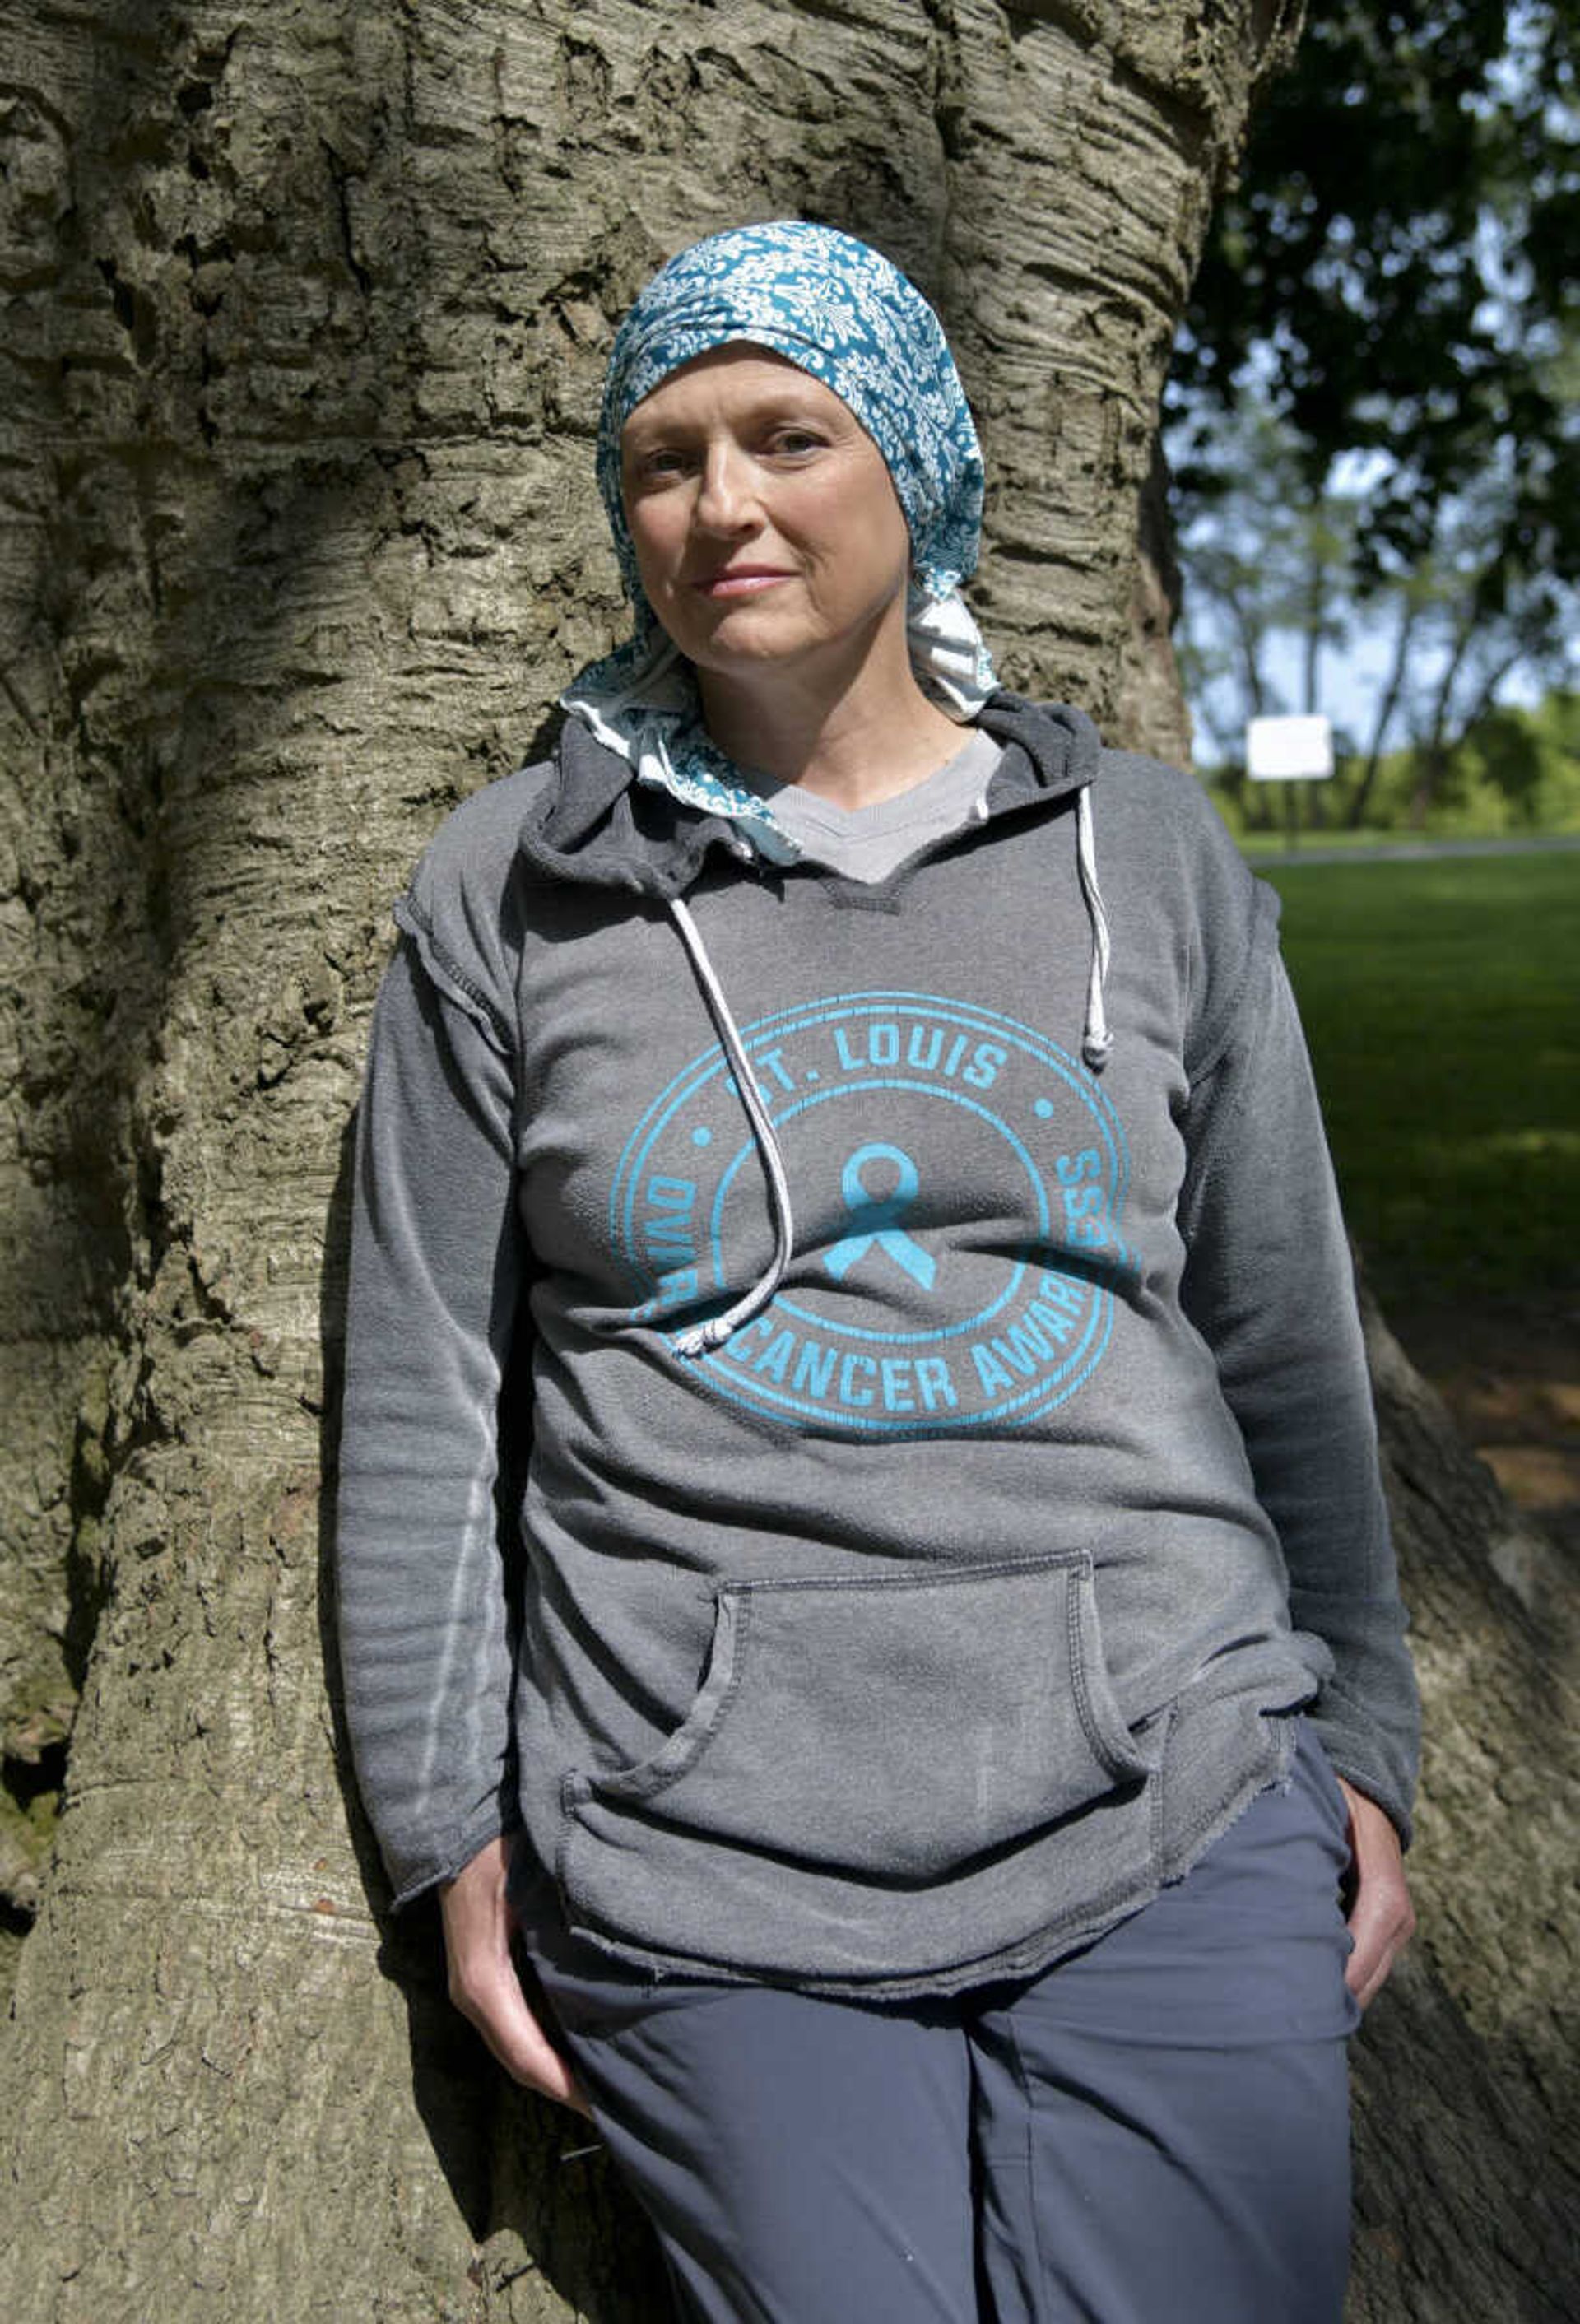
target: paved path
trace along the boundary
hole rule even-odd
[[[1325,844],[1319,839],[1277,851],[1246,850],[1252,869],[1311,864],[1365,864],[1387,862],[1419,862],[1466,856],[1515,855],[1557,852],[1580,852],[1580,834],[1387,841],[1366,846],[1340,847]]]

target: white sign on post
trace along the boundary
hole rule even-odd
[[[1326,779],[1334,773],[1331,723],[1326,715],[1308,715],[1257,716],[1249,722],[1246,732],[1246,770],[1252,780],[1270,781]]]

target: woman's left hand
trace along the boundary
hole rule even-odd
[[[1363,2009],[1381,1987],[1415,1930],[1415,1917],[1404,1873],[1400,1839],[1391,1821],[1380,1806],[1342,1777],[1338,1780],[1348,1811],[1348,1831],[1352,1862],[1348,1883],[1348,1924],[1354,1945],[1346,1970],[1346,1983]]]

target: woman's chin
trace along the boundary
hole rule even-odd
[[[705,636],[682,642],[682,649],[698,668],[723,675],[796,666],[811,651],[830,641],[799,625],[769,619],[764,613],[751,616],[740,608],[712,626]]]

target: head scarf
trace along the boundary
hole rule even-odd
[[[822,226],[790,221],[744,227],[698,242],[667,264],[642,291],[617,331],[603,398],[596,471],[636,628],[633,639],[583,671],[560,698],[565,708],[633,765],[640,779],[659,784],[688,803],[732,820],[762,853],[783,861],[795,853],[764,802],[706,735],[693,674],[654,616],[641,583],[621,493],[620,435],[632,410],[671,373],[700,352],[745,341],[785,356],[840,396],[876,445],[889,470],[910,536],[913,565],[907,627],[917,679],[954,716],[972,718],[996,685],[991,659],[957,588],[976,565],[984,492],[982,454],[958,376],[938,318],[915,287],[882,254],[853,237]]]

